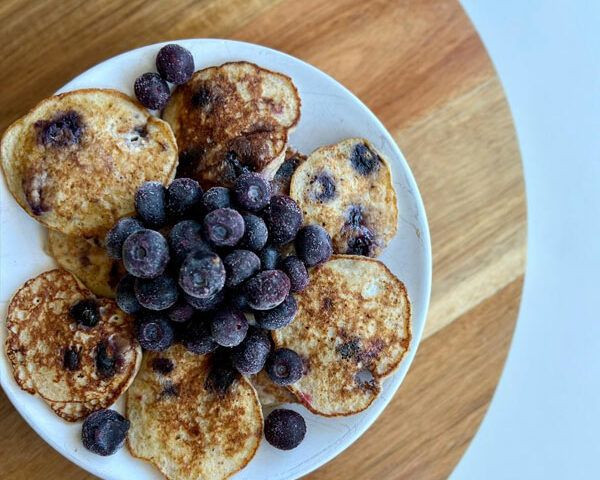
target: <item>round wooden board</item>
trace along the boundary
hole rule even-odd
[[[359,1],[231,0],[152,2],[111,0],[86,2],[6,0],[0,3],[2,92],[0,115],[0,130],[80,72],[113,55],[146,44],[172,39],[194,37],[225,37],[263,44],[292,54],[326,71],[358,95],[376,114],[395,137],[416,176],[429,215],[434,259],[433,290],[425,337],[405,381],[390,405],[369,431],[343,454],[308,477],[316,479],[359,478],[398,479],[440,479],[448,477],[476,432],[491,399],[507,353],[519,306],[525,261],[526,217],[521,163],[511,117],[500,84],[480,39],[456,0]],[[0,452],[0,478],[37,480],[90,477],[47,446],[24,422],[0,392]]]

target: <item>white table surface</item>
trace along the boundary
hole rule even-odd
[[[523,159],[528,207],[528,262],[521,309],[506,366],[489,411],[472,443],[453,474],[456,480],[485,479],[600,479],[600,0],[463,0],[462,4],[480,33],[503,83],[513,114]]]

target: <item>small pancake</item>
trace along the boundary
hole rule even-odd
[[[253,458],[262,437],[263,420],[261,408],[254,387],[243,377],[236,379],[224,395],[220,395],[205,387],[213,356],[201,356],[192,354],[179,345],[174,345],[166,351],[158,353],[146,352],[139,374],[127,394],[127,416],[131,423],[127,441],[129,449],[134,456],[150,461],[170,480],[202,479],[207,480],[228,478],[241,469]],[[163,363],[163,368],[156,368],[156,359]],[[164,362],[170,362],[172,369],[164,368]]]
[[[42,101],[27,114],[12,124],[5,132],[0,147],[0,159],[9,189],[21,207],[36,220],[49,228],[66,234],[90,237],[103,235],[119,218],[134,212],[134,192],[144,181],[155,180],[167,184],[174,176],[177,164],[177,147],[173,133],[167,123],[150,115],[147,109],[117,90],[84,89],[53,96]]]
[[[134,333],[133,318],[123,313],[112,300],[97,298],[101,319],[96,326],[87,328],[76,324],[69,313],[70,307],[80,300],[95,297],[72,274],[64,270],[57,269],[43,273],[27,282],[15,293],[8,307],[6,349],[16,381],[23,389],[44,399],[56,413],[69,421],[79,420],[92,411],[110,406],[129,386],[138,370],[142,354]],[[97,352],[100,345],[116,360],[115,374],[107,377],[96,369]],[[78,351],[79,365],[75,370],[65,368],[65,352],[68,348]]]
[[[250,376],[249,379],[256,391],[262,407],[271,407],[288,403],[297,403],[297,399],[286,387],[277,385],[271,380],[266,372],[263,370],[255,375]]]
[[[359,138],[348,138],[336,144],[322,147],[314,151],[297,169],[292,178],[289,195],[298,203],[304,214],[305,222],[320,224],[328,231],[333,240],[334,253],[362,255],[376,258],[394,236],[397,230],[398,217],[397,202],[389,164],[369,141]]]
[[[343,416],[357,413],[367,408],[381,391],[381,379],[390,374],[398,367],[409,346],[411,338],[410,318],[411,312],[409,299],[404,285],[378,260],[357,256],[334,255],[331,260],[310,270],[310,282],[306,290],[297,295],[298,313],[293,322],[284,328],[272,331],[272,335],[276,348],[289,348],[297,352],[304,360],[306,373],[299,381],[288,387],[304,405],[314,413],[326,416]]]
[[[99,238],[86,239],[82,237],[67,235],[51,230],[48,233],[48,252],[55,259],[59,266],[71,272],[91,290],[96,295],[109,298],[114,298],[116,285],[126,272],[121,262],[109,257]]]
[[[206,188],[216,185],[231,186],[238,175],[244,170],[259,172],[270,180],[284,160],[289,131],[298,123],[300,116],[300,97],[291,79],[285,75],[268,70],[248,62],[231,62],[197,71],[187,83],[176,88],[163,112],[163,118],[171,125],[179,146],[180,160],[177,177],[194,177]]]

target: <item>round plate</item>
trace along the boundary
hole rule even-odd
[[[406,161],[389,133],[368,108],[349,91],[323,72],[291,56],[261,46],[226,40],[191,39],[176,42],[192,51],[198,69],[238,60],[245,60],[289,75],[297,86],[302,99],[302,114],[300,122],[290,139],[290,144],[303,153],[309,153],[319,146],[334,143],[346,137],[366,137],[390,159],[398,198],[399,218],[398,233],[380,258],[406,285],[413,305],[413,339],[408,352],[397,371],[384,382],[382,393],[367,410],[357,415],[338,418],[327,418],[314,415],[299,405],[291,406],[305,416],[307,423],[307,437],[297,449],[286,452],[278,451],[263,441],[256,455],[249,465],[236,475],[235,479],[263,479],[267,471],[270,479],[290,479],[304,475],[330,460],[354,442],[376,419],[397,391],[413,359],[423,331],[430,294],[431,278],[431,250],[429,232],[423,204],[414,178]],[[82,446],[80,439],[81,423],[67,423],[54,414],[41,400],[19,389],[13,377],[3,348],[0,358],[0,381],[9,399],[32,428],[60,453],[89,472],[106,479],[146,479],[163,478],[150,463],[133,458],[125,447],[113,456],[104,458],[90,453]],[[14,291],[25,281],[54,266],[54,261],[43,251],[47,233],[15,203],[3,182],[0,193],[2,212],[0,223],[1,264],[0,283],[0,310],[5,318],[8,303]],[[93,67],[64,86],[59,92],[83,88],[114,88],[133,96],[133,84],[136,77],[147,71],[154,71],[155,55],[163,44],[155,44],[124,53]],[[0,330],[0,341],[4,344],[6,330],[4,321]],[[123,398],[114,407],[123,412]]]

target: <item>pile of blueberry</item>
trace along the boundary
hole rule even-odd
[[[143,74],[136,79],[134,85],[134,91],[138,101],[148,109],[159,110],[165,106],[169,99],[171,94],[168,82],[178,85],[185,83],[191,78],[195,68],[193,57],[190,51],[176,44],[168,44],[160,49],[156,58],[156,66],[158,73],[152,72],[148,72]]]
[[[223,394],[237,376],[257,374],[264,368],[273,382],[279,385],[289,385],[299,380],[303,373],[303,361],[297,353],[285,348],[273,350],[269,331],[287,326],[295,317],[298,307],[293,294],[306,289],[309,279],[307,268],[327,261],[332,253],[331,238],[320,225],[303,225],[302,211],[289,196],[271,194],[271,184],[257,173],[244,173],[237,178],[233,188],[214,187],[204,192],[194,179],[177,177],[166,189],[160,182],[146,182],[137,191],[135,197],[136,217],[121,218],[106,235],[106,249],[112,258],[121,259],[128,273],[117,285],[116,302],[122,310],[135,316],[138,341],[146,351],[163,351],[177,341],[194,354],[213,354],[213,367],[206,385]],[[268,441],[279,449],[294,448],[304,437],[305,425],[301,416],[290,410],[273,411],[265,423],[265,434]],[[280,249],[293,242],[296,254],[282,257]]]

